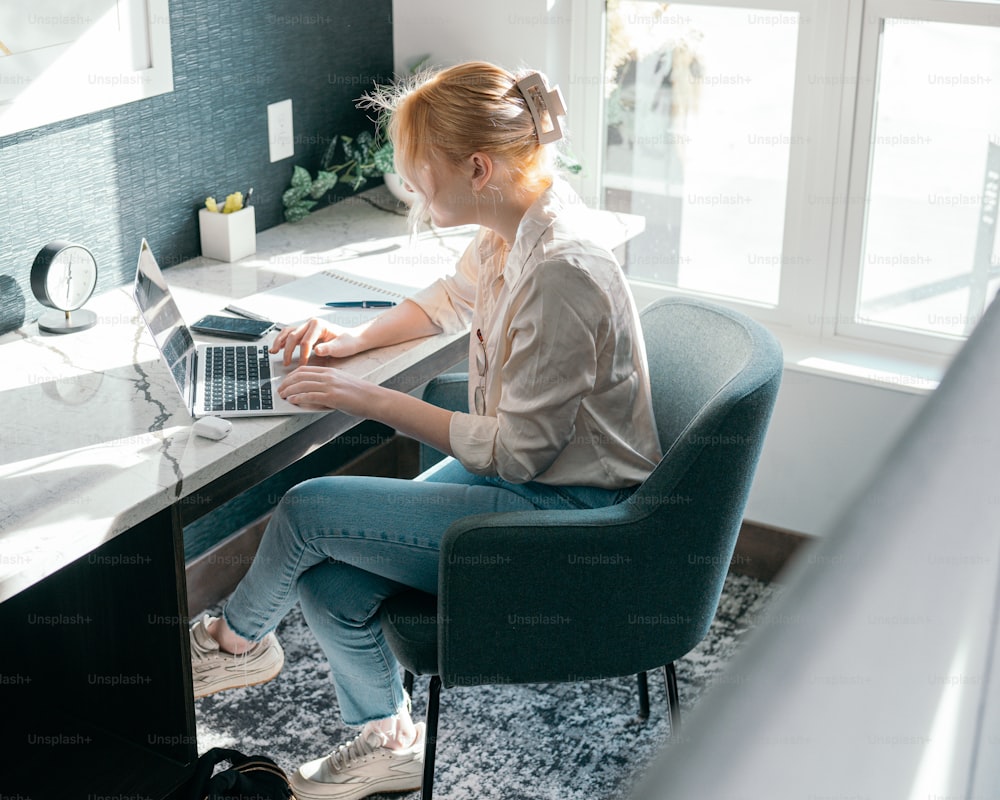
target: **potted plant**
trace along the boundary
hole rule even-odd
[[[370,179],[393,172],[393,155],[391,142],[376,144],[375,135],[370,131],[364,131],[354,137],[343,135],[334,137],[321,160],[321,166],[314,178],[305,167],[295,166],[289,187],[282,196],[285,220],[296,223],[309,214],[323,196],[333,189],[338,183],[348,184],[356,192]]]
[[[284,194],[285,219],[290,222],[296,222],[308,215],[322,197],[339,183],[349,183],[355,192],[371,178],[381,176],[392,194],[403,202],[409,203],[412,199],[411,193],[406,191],[399,176],[395,173],[393,145],[390,140],[379,131],[377,136],[370,131],[365,131],[355,137],[335,136],[323,157],[320,168],[315,178],[303,167],[295,166],[289,188]],[[413,75],[426,66],[430,58],[428,54],[415,60],[409,68],[409,74]],[[338,151],[343,153],[341,163],[335,163]]]

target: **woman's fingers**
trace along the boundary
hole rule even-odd
[[[321,394],[317,393],[299,393],[288,397],[287,400],[297,406],[308,409],[327,410],[331,410],[336,407],[327,404],[325,397]]]
[[[284,349],[283,362],[286,366],[291,364],[296,348],[300,351],[299,362],[306,365],[316,343],[326,341],[335,338],[337,334],[324,321],[314,318],[295,328],[285,328],[277,335],[269,351],[275,353]]]
[[[295,403],[305,402],[305,396],[309,396],[309,404],[314,404],[333,407],[332,390],[336,388],[336,382],[333,370],[318,368],[300,367],[286,377],[279,386],[278,392],[281,397]]]
[[[347,357],[355,354],[360,351],[361,347],[357,335],[348,330],[317,344],[315,348],[315,353],[320,356],[331,357]]]
[[[338,408],[348,413],[363,416],[370,410],[366,405],[367,390],[371,388],[368,382],[332,367],[302,366],[293,371],[283,380],[278,389],[279,396],[296,404],[329,408]]]

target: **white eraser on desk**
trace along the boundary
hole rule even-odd
[[[219,440],[228,435],[232,428],[232,422],[222,418],[209,416],[200,418],[193,424],[192,429],[195,434],[199,436],[215,440]]]

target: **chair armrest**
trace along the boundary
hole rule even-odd
[[[689,593],[705,591],[696,581],[685,578],[693,569],[687,562],[688,545],[665,554],[662,537],[669,535],[662,512],[652,517],[627,501],[612,507],[574,511],[532,511],[470,516],[451,525],[443,538],[439,584],[439,662],[444,685],[572,681],[629,674],[666,664],[690,650],[706,633],[712,614],[706,619],[668,610],[691,608]],[[688,544],[690,536],[681,535],[677,538]]]

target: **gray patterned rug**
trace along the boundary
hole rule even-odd
[[[469,687],[442,690],[434,796],[451,800],[512,800],[625,798],[648,761],[659,752],[669,734],[661,670],[649,676],[651,715],[645,723],[637,719],[638,698],[634,677],[577,684]],[[244,752],[269,755],[289,772],[351,738],[357,732],[341,724],[327,663],[297,608],[283,621],[277,632],[286,654],[286,664],[279,678],[262,686],[225,692],[196,701],[199,753],[213,746],[233,747]],[[706,640],[676,665],[682,712],[689,711],[722,671],[778,589],[748,577],[729,576],[717,616]],[[414,718],[424,718],[427,680],[418,678],[414,690]]]

